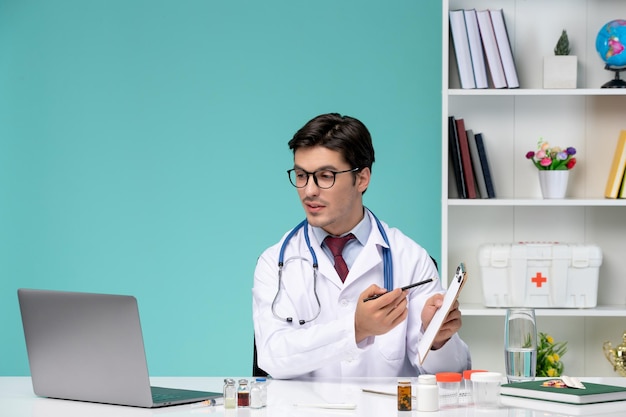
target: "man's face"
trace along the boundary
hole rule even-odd
[[[335,175],[335,184],[329,189],[322,189],[317,186],[313,178],[309,177],[307,186],[297,189],[309,224],[322,228],[327,232],[333,235],[340,235],[349,231],[363,218],[362,194],[369,184],[370,176],[370,168],[365,168],[356,172],[356,182],[353,173],[348,172]],[[320,146],[309,148],[302,148],[295,151],[294,158],[294,168],[300,169],[310,172],[315,172],[320,170],[343,171],[354,168],[348,164],[340,153]]]

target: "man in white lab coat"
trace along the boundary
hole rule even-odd
[[[381,222],[363,204],[363,196],[370,182],[374,153],[370,133],[358,119],[331,113],[314,118],[298,131],[289,143],[294,155],[293,169],[289,170],[290,181],[296,187],[307,219],[294,233],[286,233],[281,240],[261,255],[256,266],[253,291],[253,318],[259,366],[274,378],[286,379],[304,377],[404,376],[471,369],[471,361],[468,347],[457,334],[461,326],[461,315],[456,301],[436,336],[432,347],[421,365],[417,351],[418,342],[443,300],[443,290],[439,279],[403,292],[400,288],[409,284],[438,277],[437,269],[427,252],[400,231]],[[333,255],[325,238],[350,235],[339,259]],[[386,263],[393,266],[393,289],[387,293],[384,282]],[[391,262],[384,260],[387,249],[390,253]],[[385,294],[367,302],[364,298]],[[279,279],[279,261],[283,266]]]

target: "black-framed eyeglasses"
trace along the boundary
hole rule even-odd
[[[304,188],[308,183],[309,177],[312,176],[316,186],[322,189],[329,189],[334,185],[336,176],[338,174],[358,171],[361,168],[354,168],[349,170],[339,171],[335,171],[324,169],[313,172],[308,172],[302,169],[291,169],[287,171],[291,184],[297,188]]]

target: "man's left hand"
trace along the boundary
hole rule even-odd
[[[445,319],[439,331],[435,337],[432,347],[435,350],[440,348],[461,328],[462,324],[461,313],[459,309],[458,310],[459,304],[456,300]],[[444,295],[440,294],[435,294],[427,300],[422,310],[421,317],[423,325],[423,329],[427,328],[436,312],[443,304]]]

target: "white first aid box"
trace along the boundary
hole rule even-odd
[[[485,306],[490,307],[574,308],[594,308],[597,304],[599,268],[602,262],[601,250],[598,246],[578,244],[522,242],[524,243],[492,244],[483,245],[479,249],[479,262],[481,270],[484,301]]]

